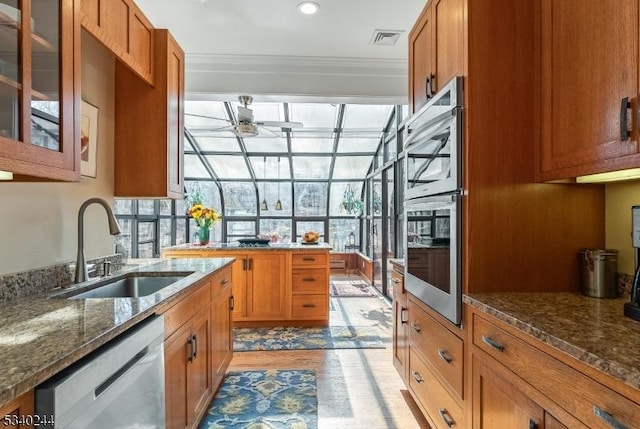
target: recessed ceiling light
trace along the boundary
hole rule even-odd
[[[305,15],[312,15],[316,13],[317,13],[320,8],[320,7],[317,3],[310,1],[304,1],[306,2],[299,3],[297,9],[298,7],[299,12]]]

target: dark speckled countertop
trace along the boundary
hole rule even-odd
[[[196,259],[169,259],[136,267],[130,271],[151,273],[194,272],[188,276],[152,295],[138,298],[68,299],[47,299],[54,291],[0,303],[0,405],[29,390],[154,313],[160,304],[166,304],[184,294],[187,289],[204,277],[232,262],[234,258],[200,258]]]
[[[494,293],[492,294],[472,294],[463,296],[464,302],[511,325],[593,367],[635,388],[640,390],[640,322],[623,316],[623,305],[626,299],[598,299],[570,293]]]

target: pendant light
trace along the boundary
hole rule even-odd
[[[282,211],[282,204],[280,198],[280,162],[281,160],[279,155],[278,157],[278,185],[277,183],[278,189],[278,199],[275,206],[275,210],[280,211]]]
[[[261,204],[261,211],[269,211],[268,206],[266,200],[265,188],[266,170],[266,156],[264,157],[263,174],[263,200]]]

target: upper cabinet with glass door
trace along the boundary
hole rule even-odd
[[[54,180],[73,181],[79,179],[80,149],[76,143],[80,133],[76,112],[79,82],[73,79],[78,73],[79,56],[74,54],[79,48],[79,27],[74,12],[74,0],[0,0],[0,170],[11,172],[15,180]]]

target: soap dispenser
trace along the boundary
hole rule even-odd
[[[633,319],[640,321],[640,206],[632,206],[632,244],[635,249],[635,263],[636,267],[632,285],[630,302],[624,304],[624,315]]]

